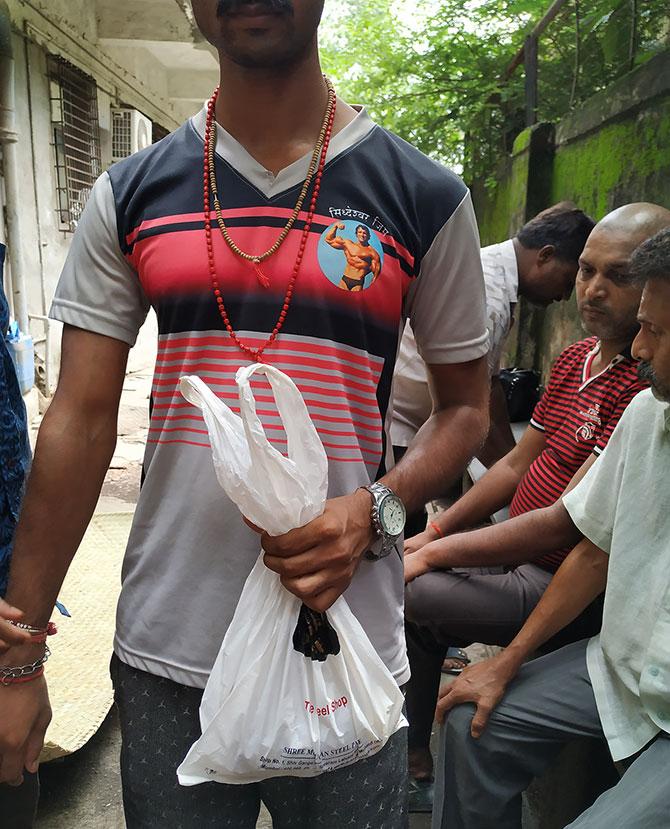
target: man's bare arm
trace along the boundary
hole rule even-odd
[[[478,459],[487,469],[492,467],[496,462],[500,460],[515,447],[515,439],[510,424],[505,394],[499,376],[494,376],[491,380],[491,389],[489,406],[491,426],[485,444],[477,455]]]
[[[544,433],[529,426],[519,442],[510,452],[493,466],[482,478],[451,507],[434,518],[443,535],[461,531],[481,523],[497,511],[510,503],[519,483],[534,461],[543,451],[545,444]]]
[[[488,430],[488,404],[489,384],[486,357],[469,362],[447,365],[427,365],[434,405],[433,413],[419,431],[400,461],[384,478],[384,482],[400,495],[410,512],[422,507],[429,500],[443,493],[461,476],[466,466],[481,446]]]
[[[117,416],[129,345],[117,340],[66,326],[63,333],[61,368],[58,388],[39,431],[35,454],[15,538],[7,601],[21,609],[26,620],[35,625],[44,625],[50,617],[61,583],[93,513],[104,477],[115,447]]]
[[[465,669],[453,684],[442,693],[436,709],[439,721],[456,704],[474,702],[477,708],[471,727],[472,736],[476,738],[481,735],[491,713],[503,697],[507,685],[515,677],[523,663],[542,645],[576,618],[606,587],[609,556],[587,539],[583,539],[567,557],[553,578],[544,594],[519,633],[508,647],[496,656]]]
[[[7,599],[25,612],[23,619],[33,625],[44,626],[50,617],[60,586],[93,512],[115,445],[118,408],[129,346],[116,340],[66,326],[64,330],[59,387],[42,424],[15,539]],[[0,689],[0,782],[20,784],[24,768],[34,772],[51,714],[44,676],[18,686]],[[0,657],[0,664],[15,666],[29,664],[39,657],[44,646],[31,644],[10,647]]]
[[[560,500],[549,507],[532,511],[500,523],[467,532],[454,534],[428,543],[415,551],[405,551],[405,578],[408,582],[430,570],[466,567],[507,565],[512,566],[529,562],[543,554],[574,545],[581,539],[581,535],[570,519]]]
[[[435,539],[435,533],[427,530],[415,537],[418,546],[413,546],[410,539],[405,546],[405,578],[407,582],[432,569],[444,569],[454,567],[517,565],[530,562],[544,554],[576,544],[581,538],[560,499],[549,507],[532,511],[500,523],[467,532],[454,534],[441,539]],[[592,453],[577,471],[565,489],[564,495],[576,486],[597,459],[597,455]]]
[[[484,439],[488,424],[488,374],[485,358],[466,363],[429,367],[435,386],[436,411],[422,428],[401,461],[382,480],[402,498],[410,512],[417,509],[456,479]],[[279,574],[284,586],[312,608],[320,611],[327,610],[349,585],[364,552],[374,540],[370,520],[371,501],[368,492],[359,490],[349,495],[329,500],[323,515],[303,527],[276,538],[263,533],[262,540],[266,565]]]
[[[373,275],[373,281],[378,277],[381,269],[381,263],[379,255],[374,249],[372,249],[371,266],[371,271]]]
[[[330,229],[326,235],[325,242],[332,247],[336,249],[344,249],[345,245],[345,240],[336,235],[338,229],[344,229],[345,225],[341,223],[335,223]]]

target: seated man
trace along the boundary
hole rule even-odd
[[[491,425],[486,443],[477,456],[488,468],[514,446],[514,438],[510,428],[504,393],[498,376],[504,345],[512,325],[515,306],[520,296],[536,305],[547,306],[554,301],[566,300],[572,295],[578,266],[578,258],[594,225],[594,221],[570,202],[563,202],[543,211],[525,225],[514,238],[481,249],[481,259],[485,281],[489,343],[488,365],[491,378],[490,413]],[[405,328],[394,373],[394,403],[391,437],[396,457],[400,457],[419,430],[430,416],[433,406],[425,364],[418,352],[409,321]],[[425,528],[425,518],[415,533]]]
[[[653,205],[635,204],[619,208],[595,225],[582,254],[576,285],[578,307],[584,326],[593,336],[567,347],[554,365],[546,391],[527,430],[518,445],[481,478],[477,484],[420,535],[406,542],[405,558],[406,590],[406,633],[412,676],[407,689],[411,790],[419,792],[415,798],[429,809],[429,798],[421,798],[421,789],[428,791],[433,771],[429,743],[442,662],[449,646],[465,647],[473,642],[508,645],[534,608],[569,549],[562,544],[546,547],[547,534],[534,535],[531,549],[500,552],[497,547],[507,531],[505,522],[488,529],[454,536],[449,534],[477,525],[510,501],[512,517],[555,503],[582,465],[593,463],[593,452],[603,449],[627,404],[642,388],[629,347],[639,327],[636,318],[641,288],[625,281],[630,256],[639,243],[670,223],[670,211]],[[579,636],[596,631],[593,627]]]
[[[631,277],[646,282],[639,311],[641,330],[633,344],[633,353],[640,359],[639,372],[653,387],[639,394],[625,412],[602,456],[576,487],[552,507],[517,519],[528,532],[548,531],[565,543],[582,533],[586,538],[568,555],[539,604],[510,646],[497,656],[465,670],[439,701],[438,718],[450,711],[442,734],[436,802],[432,826],[453,829],[518,829],[521,825],[521,794],[534,777],[543,773],[564,743],[579,737],[606,737],[614,761],[635,757],[622,779],[570,825],[571,829],[666,829],[670,819],[670,527],[670,227],[642,245],[632,258]],[[573,644],[520,666],[545,641],[574,618],[605,589],[602,631],[591,640]]]

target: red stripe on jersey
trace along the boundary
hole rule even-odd
[[[156,362],[156,375],[166,376],[175,372],[199,373],[209,371],[227,371],[229,367],[215,360],[235,360],[232,350],[226,353],[219,351],[205,351],[198,355],[188,356],[194,352],[176,352],[167,355],[163,354]],[[273,365],[286,372],[285,365],[298,365],[308,368],[322,369],[326,371],[333,372],[335,376],[346,378],[355,378],[372,383],[375,390],[379,377],[379,371],[371,377],[370,372],[357,369],[345,364],[334,361],[308,357],[297,354],[284,355],[273,350]],[[240,365],[237,358],[235,368],[235,372]],[[325,374],[324,380],[330,376]]]
[[[353,438],[362,443],[374,444],[375,448],[380,446],[379,436],[367,437],[355,431],[353,421],[347,422],[352,428],[346,431],[329,429],[318,426],[318,433],[335,437],[342,437]],[[165,421],[184,420],[190,420],[204,423],[204,417],[196,413],[191,414],[169,416],[162,418],[152,419],[150,431],[162,431],[166,432],[186,429],[186,427],[166,427],[162,425]],[[284,428],[281,424],[263,423],[264,429],[283,430]],[[257,410],[258,417],[279,417],[278,413]],[[240,411],[239,407],[230,406],[231,411],[239,415]]]
[[[203,221],[203,212],[178,214],[143,221],[126,236],[126,242],[129,247],[133,245],[141,232],[164,227],[168,233],[170,226],[179,224],[199,222]],[[287,208],[269,207],[256,207],[254,208],[241,208],[225,209],[221,211],[224,219],[253,218],[262,218],[266,217],[287,220],[291,217],[293,211]],[[395,249],[398,255],[405,260],[410,269],[414,266],[414,258],[408,250],[390,235],[381,233],[375,229],[375,232],[382,243]],[[313,220],[316,224],[331,225],[342,220],[323,215],[315,214]],[[301,211],[298,216],[297,222],[305,222],[308,215],[305,211]],[[210,221],[216,226],[216,211],[210,211]]]
[[[166,299],[174,301],[183,296],[211,295],[211,287],[204,230],[181,230],[167,235],[150,236],[138,241],[128,259],[138,275],[144,293],[155,306]],[[412,280],[402,269],[398,260],[390,255],[384,256],[379,277],[364,291],[343,290],[322,271],[318,256],[320,236],[312,231],[308,238],[303,262],[296,282],[295,291],[304,302],[320,307],[338,309],[377,321],[385,327],[397,328],[402,314],[402,304]],[[258,297],[276,302],[279,309],[297,256],[301,234],[294,228],[276,254],[263,264],[263,270],[270,282],[270,288],[262,288],[259,284],[253,266],[233,253],[219,234],[214,235],[213,242],[216,266],[224,296],[243,297],[251,304]],[[259,251],[268,248],[275,241],[276,229],[262,228],[237,228],[236,241],[244,250]],[[342,251],[341,258],[331,275],[339,282],[347,263]]]
[[[369,420],[376,426],[382,422],[378,410],[376,414],[350,406],[342,404],[336,404],[329,402],[309,399],[307,396],[303,395],[308,408],[324,408],[330,411],[336,411],[349,412],[358,418]],[[153,402],[153,410],[160,409],[173,409],[188,408],[193,405],[182,401],[179,395],[175,394],[173,398],[176,402]],[[225,401],[228,399],[235,401],[239,400],[237,394],[226,394],[225,391],[218,391],[217,396]],[[257,402],[273,403],[275,398],[255,396]],[[321,413],[317,412],[316,417],[322,417]]]
[[[292,351],[326,357],[332,357],[340,361],[351,362],[371,370],[379,375],[383,367],[384,359],[360,352],[356,352],[332,345],[326,345],[303,339],[290,339],[288,335],[280,334],[274,345],[275,353],[280,353],[284,351]],[[169,353],[174,349],[187,349],[191,353],[197,354],[199,350],[209,346],[214,346],[223,354],[227,353],[241,359],[237,346],[229,344],[228,338],[207,335],[199,337],[184,337],[177,335],[168,335],[159,337],[158,349],[159,357]],[[245,341],[253,347],[257,347],[265,343],[266,337],[256,337],[250,334],[245,336]]]
[[[316,387],[301,384],[297,384],[300,391],[324,396],[343,397],[348,400],[364,405],[372,406],[376,404],[376,399],[371,396],[363,396],[352,393],[344,389],[332,389]],[[202,379],[211,386],[236,386],[235,382],[233,378],[219,378],[203,377]],[[155,391],[152,387],[152,396],[156,398],[168,398],[177,397],[178,394],[176,381],[172,381],[174,385],[172,389],[165,391]],[[341,404],[335,404],[334,407],[341,408]],[[367,412],[369,417],[372,412]]]

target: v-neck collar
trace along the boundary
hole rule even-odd
[[[630,354],[618,353],[601,371],[594,375],[590,375],[590,371],[593,361],[600,351],[601,344],[598,340],[595,345],[586,356],[582,370],[582,383],[579,389],[580,392],[588,386],[592,382],[603,375],[617,365],[626,359],[630,359]]]
[[[312,153],[308,153],[280,171],[276,176],[256,160],[239,141],[217,123],[216,154],[227,162],[267,198],[271,199],[303,183],[307,174]],[[335,135],[330,142],[326,159],[327,163],[338,155],[352,147],[369,134],[376,126],[363,107],[355,107],[357,114],[354,119]],[[206,109],[204,108],[192,118],[190,123],[200,137],[204,141],[206,118]]]

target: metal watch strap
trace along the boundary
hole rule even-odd
[[[365,554],[366,558],[370,560],[378,560],[387,556],[393,550],[395,542],[399,536],[388,536],[385,532],[381,520],[379,510],[380,505],[384,498],[388,496],[398,496],[387,486],[379,482],[374,482],[371,484],[363,487],[371,496],[372,501],[370,514],[372,526],[377,536],[378,542],[374,545],[378,550],[368,550]]]

